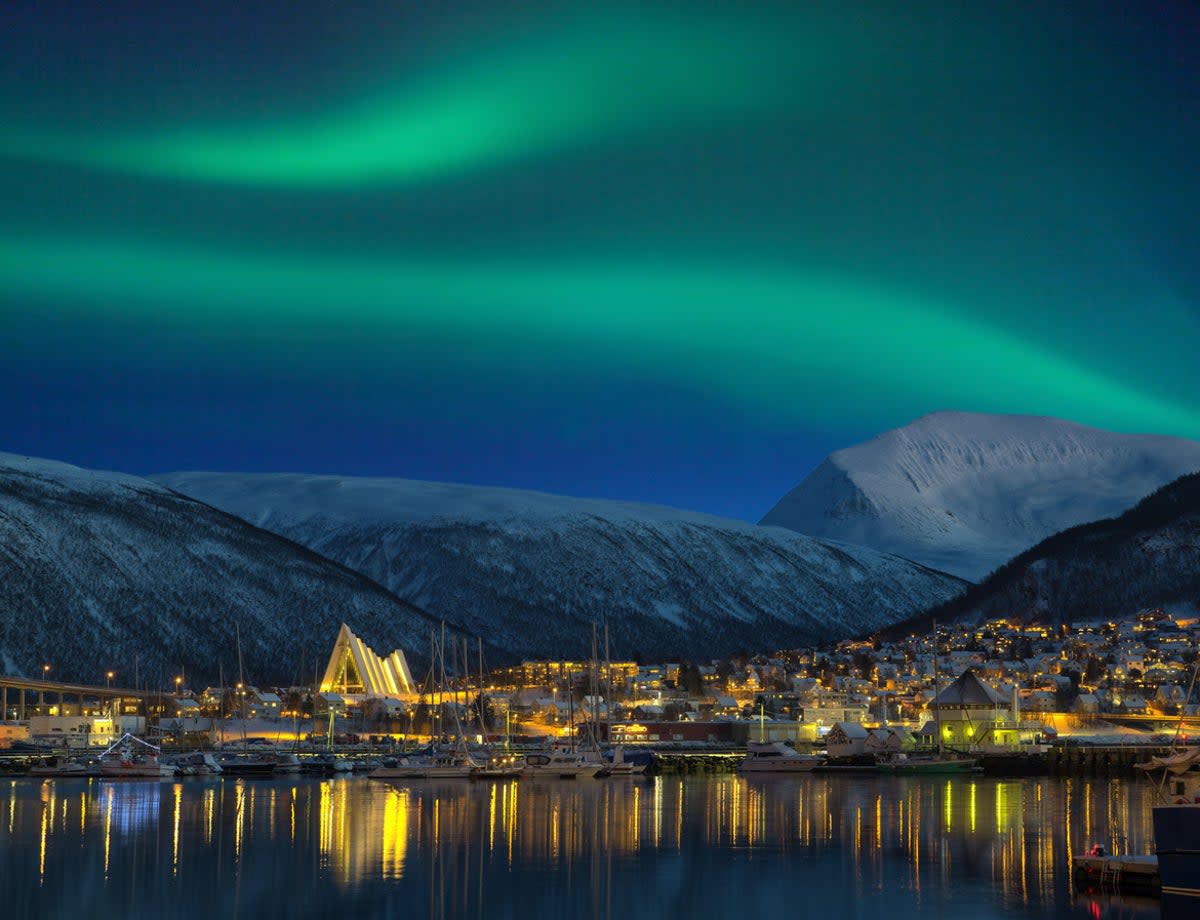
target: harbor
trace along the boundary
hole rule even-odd
[[[425,780],[382,782],[349,773],[325,778],[300,774],[259,780],[195,776],[160,782],[14,778],[0,782],[0,848],[17,911],[39,905],[38,916],[60,917],[71,902],[69,892],[86,886],[98,915],[194,917],[331,911],[349,898],[368,916],[385,916],[386,904],[404,903],[406,914],[418,916],[566,913],[591,916],[660,917],[663,902],[706,917],[752,903],[793,903],[823,913],[852,898],[861,912],[915,920],[931,910],[964,909],[981,918],[1012,916],[1013,911],[1067,918],[1120,909],[1120,916],[1158,920],[1164,902],[1100,886],[1078,887],[1071,855],[1098,844],[1122,856],[1152,850],[1152,789],[1126,781],[809,774],[800,775],[669,774],[619,781],[504,780],[492,783]],[[153,885],[133,885],[152,866]],[[293,880],[287,886],[270,883],[281,872]]]

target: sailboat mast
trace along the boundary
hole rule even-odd
[[[605,709],[606,741],[611,741],[612,693],[612,682],[610,648],[609,643],[609,628],[606,619],[604,630],[605,685]]]
[[[483,653],[482,638],[477,636],[478,646],[479,684],[478,706],[480,726],[481,733],[486,741],[487,729],[485,718],[484,687],[485,684],[483,662]]]

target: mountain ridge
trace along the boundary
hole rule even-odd
[[[921,598],[945,599],[965,587],[960,580],[912,562],[840,542],[815,540],[788,531],[659,506],[441,483],[296,474],[190,473],[156,475],[153,479],[300,542],[365,574],[424,608],[492,638],[496,645],[537,658],[586,655],[592,622],[608,621],[618,654],[713,656],[762,644],[782,647],[853,634],[869,623],[884,624],[926,605]]]
[[[308,667],[316,667],[329,652],[341,621],[350,618],[367,641],[386,652],[397,646],[420,658],[434,621],[427,613],[398,598],[368,578],[301,545],[145,479],[125,474],[90,470],[58,462],[0,453],[0,670],[8,674],[35,674],[49,662],[55,675],[92,683],[113,668],[132,681],[135,658],[142,677],[160,681],[180,671],[212,682],[223,662],[231,675],[238,626],[249,679],[285,683],[295,680],[300,657],[311,651]],[[280,666],[281,653],[296,656],[289,666]]]

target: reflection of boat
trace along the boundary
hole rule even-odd
[[[29,769],[30,776],[72,778],[100,776],[100,769],[97,763],[83,763],[60,755],[47,762],[38,763]]]
[[[959,757],[939,753],[923,754],[910,754],[896,752],[881,756],[877,761],[876,769],[883,772],[905,775],[920,774],[961,774],[974,772],[978,769],[974,758]]]
[[[824,761],[820,756],[801,754],[782,742],[749,742],[747,746],[747,755],[737,767],[740,772],[802,773],[811,771]]]
[[[1136,765],[1155,778],[1161,804],[1153,808],[1154,838],[1163,893],[1200,897],[1200,747],[1182,750],[1165,757],[1153,757],[1149,763]]]
[[[100,767],[101,775],[106,778],[147,778],[158,779],[176,776],[176,771],[173,765],[160,761],[160,748],[146,742],[127,732],[100,756]]]

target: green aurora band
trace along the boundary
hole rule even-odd
[[[832,77],[836,57],[827,36],[806,48],[792,47],[781,35],[758,23],[710,16],[680,20],[649,13],[632,19],[591,17],[552,29],[544,27],[485,51],[468,44],[431,72],[393,76],[388,84],[295,116],[255,114],[218,125],[163,125],[130,132],[65,134],[35,126],[10,125],[0,143],[0,155],[167,179],[272,187],[310,187],[413,183],[479,169],[493,169],[511,161],[681,124],[708,126],[721,117],[767,109],[796,99],[802,90],[814,105],[821,96],[813,78],[821,72]]]
[[[359,358],[396,334],[410,341],[469,329],[473,338],[489,341],[494,360],[509,364],[558,350],[611,367],[613,356],[700,390],[712,389],[738,400],[745,409],[785,420],[839,412],[827,397],[831,389],[863,399],[864,410],[920,412],[952,392],[958,408],[1044,413],[1119,429],[1190,435],[1200,431],[1200,414],[1155,392],[1148,380],[1114,378],[1111,367],[1088,365],[1083,355],[1062,355],[924,298],[813,272],[746,266],[730,269],[687,265],[490,261],[357,259],[172,247],[147,241],[0,237],[0,282],[9,292],[71,306],[78,315],[112,315],[114,302],[134,322],[196,327],[219,342],[224,354],[271,340],[282,346],[288,360],[322,364],[321,350],[330,327],[353,332]]]

